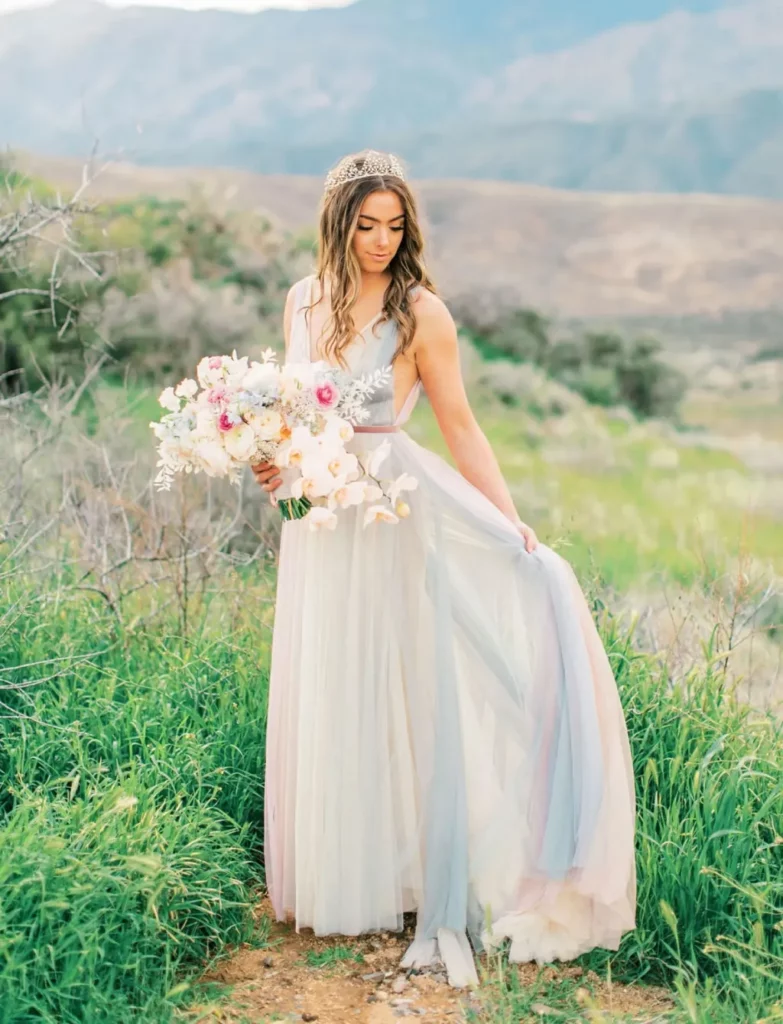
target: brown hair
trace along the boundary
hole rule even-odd
[[[324,356],[333,357],[344,367],[343,352],[353,339],[354,329],[350,313],[359,296],[361,284],[361,269],[352,245],[362,205],[366,197],[376,191],[392,191],[400,198],[405,216],[405,226],[401,244],[389,266],[392,277],[384,296],[383,310],[377,324],[393,319],[399,325],[399,340],[393,359],[410,347],[416,328],[416,319],[409,300],[411,288],[420,285],[437,294],[423,261],[424,243],[415,199],[408,185],[400,177],[383,173],[341,183],[323,194],[320,208],[316,274],[319,284],[319,295],[323,295],[327,275],[331,285],[329,330],[322,344]],[[349,156],[359,170],[363,167],[366,152]],[[307,308],[308,312],[317,304],[317,300]]]

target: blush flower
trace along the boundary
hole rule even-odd
[[[209,390],[207,394],[207,402],[211,404],[218,404],[226,398],[227,394],[225,387],[218,385]]]
[[[316,400],[321,408],[326,408],[330,409],[335,407],[339,401],[340,395],[339,389],[330,381],[326,381],[314,388],[314,392]]]
[[[223,358],[219,356],[209,357],[208,363],[208,367],[213,370],[221,369],[223,364]]]
[[[231,431],[236,424],[233,416],[225,409],[220,415],[218,419],[218,427],[221,431],[226,432]]]

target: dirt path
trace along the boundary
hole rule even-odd
[[[493,1019],[482,1012],[483,994],[448,987],[444,973],[400,971],[399,961],[414,932],[412,919],[403,933],[387,933],[356,938],[316,937],[309,929],[297,933],[291,925],[271,923],[268,945],[263,949],[241,947],[213,971],[199,980],[211,988],[211,1001],[192,1006],[188,1020],[204,1022],[220,1021],[229,1024],[268,1024],[279,1021],[302,1021],[323,1024],[395,1024],[401,1017],[453,1024]],[[609,1011],[593,1019],[653,1021],[671,1005],[664,992],[612,984],[608,986],[594,975],[588,981],[593,994],[589,1003],[594,1011]],[[547,968],[553,980],[582,978],[580,967]],[[540,971],[534,964],[518,967],[523,983],[533,985]],[[256,909],[259,922],[274,920],[270,904],[264,898]]]

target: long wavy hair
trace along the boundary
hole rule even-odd
[[[324,293],[326,279],[330,284],[330,316],[321,345],[324,356],[345,368],[344,350],[352,341],[355,333],[351,313],[361,291],[361,268],[352,246],[362,204],[367,196],[376,191],[393,191],[400,199],[406,217],[402,241],[388,268],[392,276],[384,295],[383,310],[372,329],[393,318],[398,324],[398,343],[392,359],[405,352],[412,342],[416,328],[416,319],[409,300],[411,288],[420,285],[437,294],[436,288],[429,276],[423,260],[424,243],[415,199],[409,187],[401,178],[392,175],[379,174],[341,183],[324,194],[320,204],[316,271],[320,295],[307,307],[306,318]],[[349,156],[359,170],[363,165],[366,151]]]

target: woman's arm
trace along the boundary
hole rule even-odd
[[[270,493],[280,486],[282,481],[278,475],[278,467],[268,461],[250,465],[258,483],[262,486],[264,490]],[[289,346],[293,311],[294,294],[296,286],[292,286],[287,295],[284,311],[283,320],[285,347],[286,354]]]
[[[415,307],[417,326],[412,349],[421,380],[447,445],[461,474],[488,497],[517,527],[525,540],[527,550],[532,551],[538,543],[535,532],[520,519],[492,448],[475,418],[466,394],[460,365],[457,331],[451,314],[441,299],[429,292],[423,292]]]

